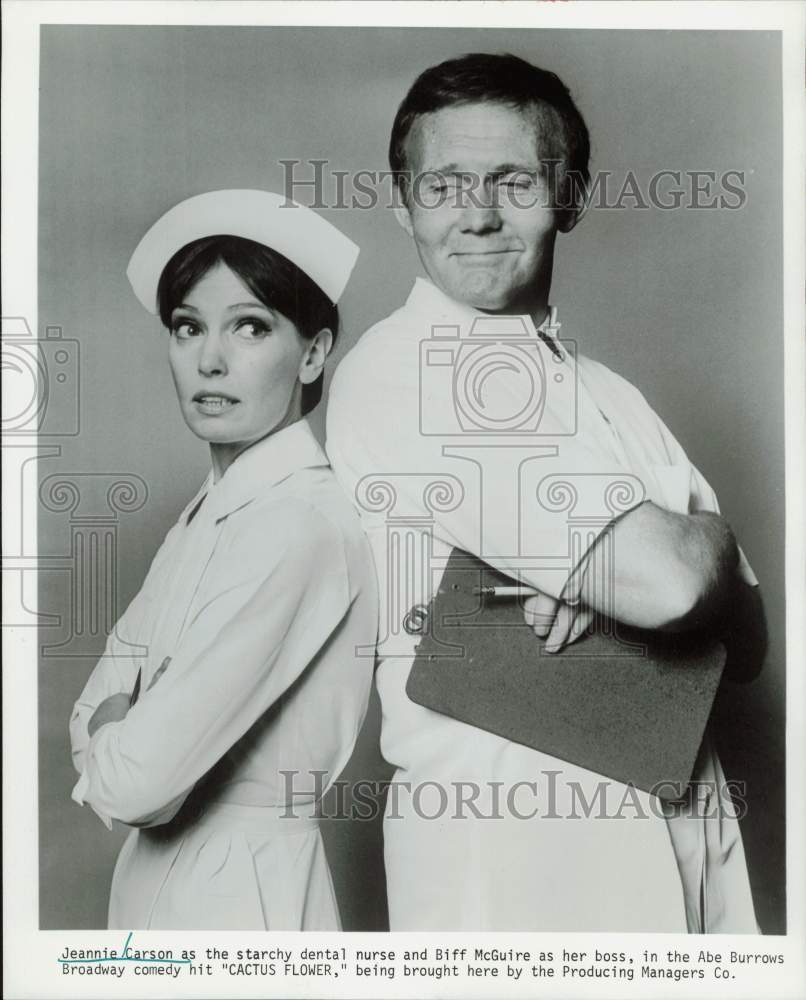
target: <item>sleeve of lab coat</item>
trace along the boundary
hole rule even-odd
[[[242,579],[229,571],[225,587],[196,616],[184,634],[167,670],[153,689],[144,692],[123,720],[102,726],[88,743],[83,772],[72,794],[75,801],[90,804],[101,817],[111,817],[136,826],[169,822],[193,787],[260,718],[316,658],[350,607],[349,582],[341,536],[326,518],[306,506],[288,504],[275,507],[265,532],[255,542],[260,559],[250,561]],[[262,567],[260,575],[254,575],[255,561]]]

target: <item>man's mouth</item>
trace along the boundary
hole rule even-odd
[[[475,260],[491,260],[500,259],[506,256],[517,252],[516,250],[508,248],[509,249],[473,250],[454,251],[453,256],[458,257],[466,262],[471,262]]]

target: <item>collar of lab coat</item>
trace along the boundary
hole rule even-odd
[[[201,489],[186,508],[186,513],[192,511],[200,498],[206,494],[207,513],[217,521],[239,509],[301,469],[330,466],[327,457],[315,438],[306,419],[301,419],[251,446],[235,459],[218,482],[214,484],[212,470]]]
[[[431,320],[442,319],[465,326],[470,326],[477,318],[488,315],[473,307],[452,299],[426,278],[418,277],[406,302],[406,307],[426,316]],[[557,320],[557,308],[549,305],[549,314],[537,329],[544,335],[550,337],[560,348],[562,343],[558,336],[560,325]],[[524,320],[530,332],[535,330],[533,321],[529,315],[511,314]]]

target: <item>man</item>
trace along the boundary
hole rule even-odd
[[[588,131],[564,84],[555,76],[512,56],[474,54],[425,70],[404,99],[391,130],[390,161],[403,202],[397,220],[413,239],[429,281],[419,278],[405,305],[367,332],[336,372],[328,406],[328,449],[336,474],[358,503],[375,555],[382,590],[378,682],[383,709],[382,751],[398,769],[387,804],[384,837],[392,930],[475,930],[756,932],[756,927],[741,839],[718,759],[706,737],[694,776],[706,792],[705,808],[651,808],[650,796],[610,782],[607,794],[633,807],[603,814],[578,808],[581,794],[590,802],[601,776],[416,705],[405,692],[417,637],[400,626],[413,606],[429,602],[453,547],[472,553],[539,592],[525,603],[526,618],[554,651],[582,635],[596,612],[641,628],[679,630],[696,624],[729,637],[731,672],[749,677],[764,659],[763,619],[755,580],[718,508],[712,490],[637,390],[600,364],[579,357],[557,335],[556,311],[548,305],[556,236],[573,230],[585,209],[589,150]],[[568,518],[534,488],[552,479],[594,491],[607,482],[639,484],[621,516],[602,520],[577,552],[567,552]],[[595,565],[606,539],[615,554],[612,586],[603,586]],[[499,331],[497,358],[472,353],[484,337]],[[527,356],[540,371],[523,371]]]

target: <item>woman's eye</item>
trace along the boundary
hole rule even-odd
[[[179,340],[188,339],[197,335],[201,332],[198,325],[188,320],[177,320],[172,325],[171,332]]]
[[[248,318],[238,322],[234,331],[238,336],[245,340],[260,340],[271,332],[271,328],[265,321],[254,318]]]

